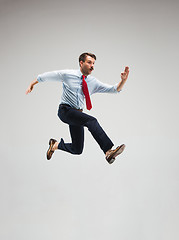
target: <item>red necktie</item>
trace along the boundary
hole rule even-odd
[[[92,107],[91,101],[90,98],[87,84],[85,80],[85,76],[83,74],[82,76],[83,80],[82,85],[82,89],[85,96],[86,102],[86,106],[89,111]]]

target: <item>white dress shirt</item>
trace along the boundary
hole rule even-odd
[[[61,104],[67,104],[74,108],[79,109],[83,109],[84,107],[84,97],[85,99],[82,89],[82,74],[80,70],[80,69],[76,70],[61,70],[50,72],[48,72],[38,75],[37,80],[38,82],[51,81],[57,81],[62,82],[63,86],[63,93],[61,99]],[[117,84],[113,86],[108,84],[104,84],[94,77],[90,75],[88,75],[86,79],[87,84],[88,86],[89,94],[91,95],[98,92],[105,93],[117,93]]]

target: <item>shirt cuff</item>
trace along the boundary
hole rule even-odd
[[[116,93],[120,93],[121,91],[122,90],[118,91],[117,90],[118,83],[114,85],[114,89]]]
[[[37,79],[38,82],[43,82],[40,76],[38,76]]]

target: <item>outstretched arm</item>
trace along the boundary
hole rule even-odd
[[[121,80],[118,85],[117,88],[118,93],[123,87],[125,83],[127,80],[129,73],[129,67],[125,67],[124,73],[123,71],[121,74]]]
[[[26,91],[26,94],[30,93],[33,89],[34,85],[38,83],[37,79],[36,79],[32,81],[28,87]]]

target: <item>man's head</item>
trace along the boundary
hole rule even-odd
[[[79,57],[79,61],[80,69],[83,75],[87,76],[87,75],[91,74],[91,73],[94,69],[94,65],[96,58],[96,56],[94,54],[90,53],[82,53]]]

